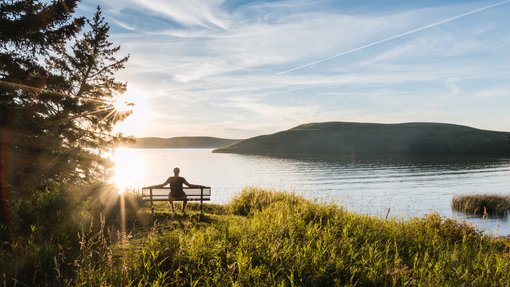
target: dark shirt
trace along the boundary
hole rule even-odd
[[[180,177],[178,177],[173,176],[169,178],[170,186],[170,193],[171,197],[176,198],[186,197],[186,195],[184,191],[183,190],[183,185],[186,181],[185,178],[178,176]]]

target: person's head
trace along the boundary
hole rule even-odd
[[[173,170],[175,176],[178,176],[180,172],[180,169],[177,167],[176,166]]]

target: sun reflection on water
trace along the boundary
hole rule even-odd
[[[144,161],[137,152],[131,149],[127,148],[117,148],[113,153],[110,159],[114,162],[114,169],[112,177],[110,178],[110,182],[116,185],[118,189],[118,193],[121,194],[128,190],[132,189],[136,189],[142,185],[142,177]]]

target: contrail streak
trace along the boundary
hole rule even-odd
[[[484,11],[510,2],[510,0],[506,0],[491,5],[480,8],[467,12],[448,18],[405,32],[388,37],[359,47],[355,48],[321,59],[281,72],[277,73],[276,76],[282,75],[288,73],[307,67],[330,60],[341,56],[365,49],[374,46],[415,33],[435,27],[441,25]]]

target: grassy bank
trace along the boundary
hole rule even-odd
[[[140,285],[211,286],[465,286],[505,286],[510,284],[510,254],[506,241],[484,236],[472,227],[453,220],[443,219],[435,215],[403,222],[379,219],[350,213],[338,207],[312,203],[294,195],[255,189],[246,189],[225,207],[217,206],[209,209],[205,221],[199,223],[197,214],[192,212],[186,216],[179,214],[169,218],[165,212],[159,213],[160,223],[148,231],[138,233],[128,246],[112,252],[118,256],[119,262],[112,265],[114,272],[110,272],[109,266],[101,266],[90,276],[81,277],[83,285],[121,285],[126,283]]]
[[[352,214],[337,206],[314,203],[287,193],[248,188],[226,205],[206,205],[205,217],[201,221],[198,210],[191,208],[186,215],[181,213],[171,214],[164,204],[157,209],[156,224],[136,227],[125,244],[112,242],[103,232],[83,232],[80,237],[80,251],[75,261],[71,283],[78,286],[363,286],[508,286],[510,282],[510,243],[505,239],[484,236],[470,225],[432,215],[407,221],[385,220],[368,216]]]
[[[510,208],[510,196],[506,196],[491,194],[474,194],[472,195],[454,196],[451,205],[453,209],[458,211],[477,216],[499,217],[506,216],[507,212]]]

